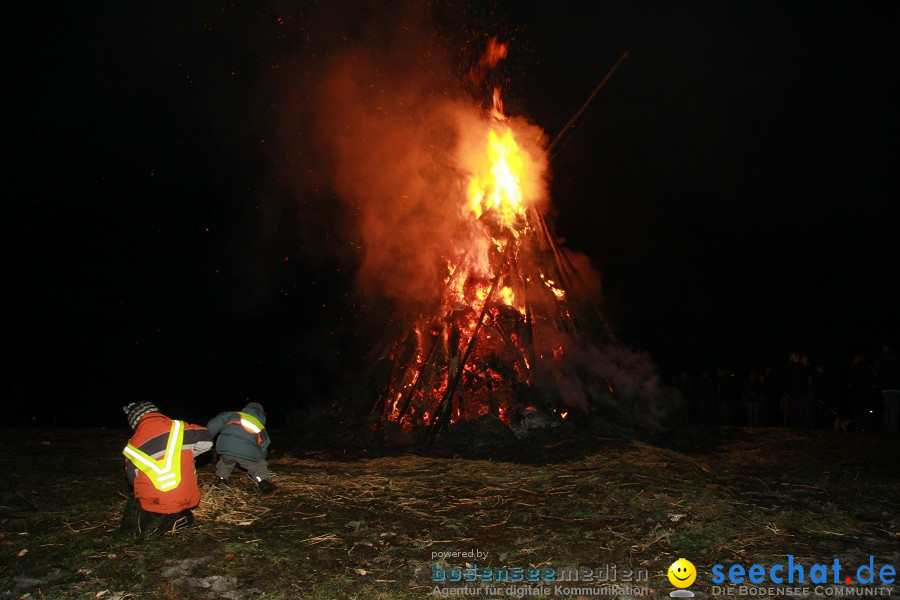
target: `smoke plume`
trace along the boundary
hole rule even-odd
[[[458,141],[458,119],[477,118],[477,109],[465,105],[454,88],[448,56],[427,37],[417,33],[428,25],[422,14],[417,21],[388,34],[370,35],[361,45],[331,55],[325,77],[316,88],[314,98],[315,132],[325,150],[331,188],[350,210],[363,252],[357,284],[366,295],[391,299],[407,310],[436,298],[446,267],[440,260],[450,246],[459,219],[460,175],[454,165],[453,150]]]
[[[376,22],[362,32],[359,42],[331,53],[313,89],[310,109],[318,152],[336,202],[341,202],[347,233],[362,250],[355,274],[359,291],[372,301],[388,301],[407,315],[424,315],[437,308],[453,256],[461,246],[485,242],[467,235],[472,222],[471,208],[466,205],[466,181],[480,167],[480,156],[490,124],[489,99],[472,97],[463,90],[485,89],[484,83],[505,53],[495,51],[488,59],[475,57],[468,71],[459,68],[442,38],[433,32],[428,13],[421,6],[395,20],[395,27]],[[622,414],[643,415],[655,424],[665,411],[651,400],[664,397],[650,358],[613,344],[603,347],[573,347],[562,332],[549,331],[538,343],[551,355],[557,347],[567,346],[566,359],[545,376],[566,404],[589,413],[591,398],[604,397]],[[548,200],[544,133],[539,127],[515,117],[508,120],[530,163],[521,186],[528,203],[544,209]],[[573,253],[570,258],[583,277],[582,284],[599,300],[600,279],[585,256]],[[590,387],[608,384],[617,392],[597,391]]]

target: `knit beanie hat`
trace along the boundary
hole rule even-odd
[[[126,415],[130,427],[135,430],[142,417],[147,414],[153,412],[159,412],[159,408],[150,402],[143,401],[131,403],[123,407],[123,411]]]

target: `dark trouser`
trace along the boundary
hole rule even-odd
[[[806,401],[805,396],[799,395],[790,395],[789,418],[789,425],[796,428],[803,427],[806,425]]]
[[[756,401],[747,401],[747,426],[754,427],[761,426],[760,415],[761,403]]]
[[[128,502],[125,508],[119,530],[125,533],[138,534],[148,536],[158,533],[160,534],[184,528],[193,523],[193,515],[191,509],[186,509],[178,513],[167,514],[155,513],[144,510],[138,499],[134,498]]]
[[[267,480],[270,476],[267,466],[267,461],[263,459],[258,461],[251,461],[243,458],[219,454],[219,459],[216,465],[216,475],[220,478],[228,480],[237,465],[246,470],[252,479],[257,483],[262,480]]]
[[[898,429],[898,412],[900,412],[900,390],[896,389],[885,389],[881,391],[883,403],[883,431],[891,433],[897,433]]]

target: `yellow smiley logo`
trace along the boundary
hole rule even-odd
[[[693,564],[685,558],[679,558],[668,568],[668,578],[672,585],[678,588],[684,588],[688,587],[695,581],[697,573]]]

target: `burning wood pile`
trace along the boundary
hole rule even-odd
[[[444,256],[446,271],[438,301],[406,324],[407,330],[394,337],[377,357],[374,376],[375,388],[366,409],[376,427],[397,426],[403,431],[423,432],[429,442],[448,425],[491,417],[514,429],[537,415],[546,422],[562,422],[576,410],[586,411],[583,389],[578,403],[566,398],[566,390],[586,380],[570,357],[597,343],[609,344],[615,341],[587,287],[566,252],[556,242],[538,208],[546,196],[547,154],[526,150],[518,140],[534,133],[504,115],[499,88],[495,88],[489,117],[481,130],[462,140],[464,173],[460,177],[460,211],[464,215]],[[591,394],[610,395],[614,390],[612,382],[593,380]],[[487,56],[505,57],[505,46],[491,42]]]
[[[356,435],[403,443],[433,442],[444,431],[473,433],[472,439],[521,437],[584,420],[594,427],[613,421],[640,427],[662,420],[659,381],[650,358],[618,344],[599,310],[599,278],[585,257],[561,248],[545,218],[549,204],[547,177],[550,154],[560,136],[549,145],[543,130],[523,117],[505,114],[493,69],[506,54],[506,46],[492,39],[464,76],[465,94],[451,74],[453,62],[423,27],[404,26],[392,37],[377,37],[332,55],[314,96],[317,152],[323,152],[330,185],[350,226],[338,225],[359,261],[353,264],[357,287],[369,315],[392,315],[383,319],[372,318],[371,328],[384,327],[382,333],[358,331],[360,338],[374,336],[367,373],[351,382],[329,415]],[[302,127],[284,128],[293,137],[302,136]],[[586,101],[564,130],[568,129],[587,105]],[[486,107],[471,98],[484,96]],[[303,160],[295,168],[310,168]]]

